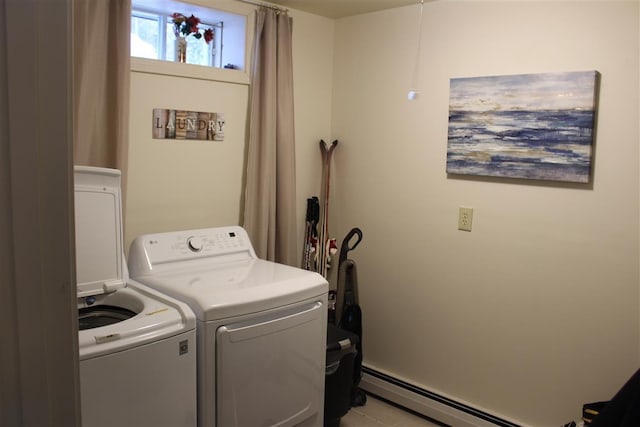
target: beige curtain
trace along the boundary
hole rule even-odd
[[[73,0],[73,56],[74,88],[74,164],[117,168],[123,172],[123,188],[127,166],[129,107],[131,0]]]
[[[299,264],[297,246],[296,219],[295,154],[292,49],[292,19],[286,14],[267,8],[261,8],[256,11],[256,24],[251,81],[250,120],[245,197],[244,224],[259,257],[293,266]]]

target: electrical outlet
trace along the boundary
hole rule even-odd
[[[458,230],[468,231],[472,231],[473,208],[459,207]]]

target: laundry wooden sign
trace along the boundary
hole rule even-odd
[[[220,141],[224,141],[224,135],[225,119],[223,113],[200,112],[179,110],[163,109],[153,109],[152,138],[157,139],[197,140]]]

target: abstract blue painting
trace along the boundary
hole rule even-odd
[[[588,71],[463,78],[450,79],[450,95],[446,173],[456,174],[586,183],[590,181],[596,110],[597,88],[600,73],[596,71]]]

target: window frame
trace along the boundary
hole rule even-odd
[[[225,0],[189,0],[189,2],[169,0],[132,0],[132,9],[170,16],[174,11],[180,11],[198,16],[208,21],[210,17],[224,22],[224,35],[225,43],[224,50],[219,54],[224,64],[231,63],[239,66],[233,69],[212,67],[130,56],[131,71],[146,74],[154,74],[214,81],[246,85],[250,84],[250,72],[253,47],[253,36],[255,29],[255,5],[238,2],[229,2]]]

